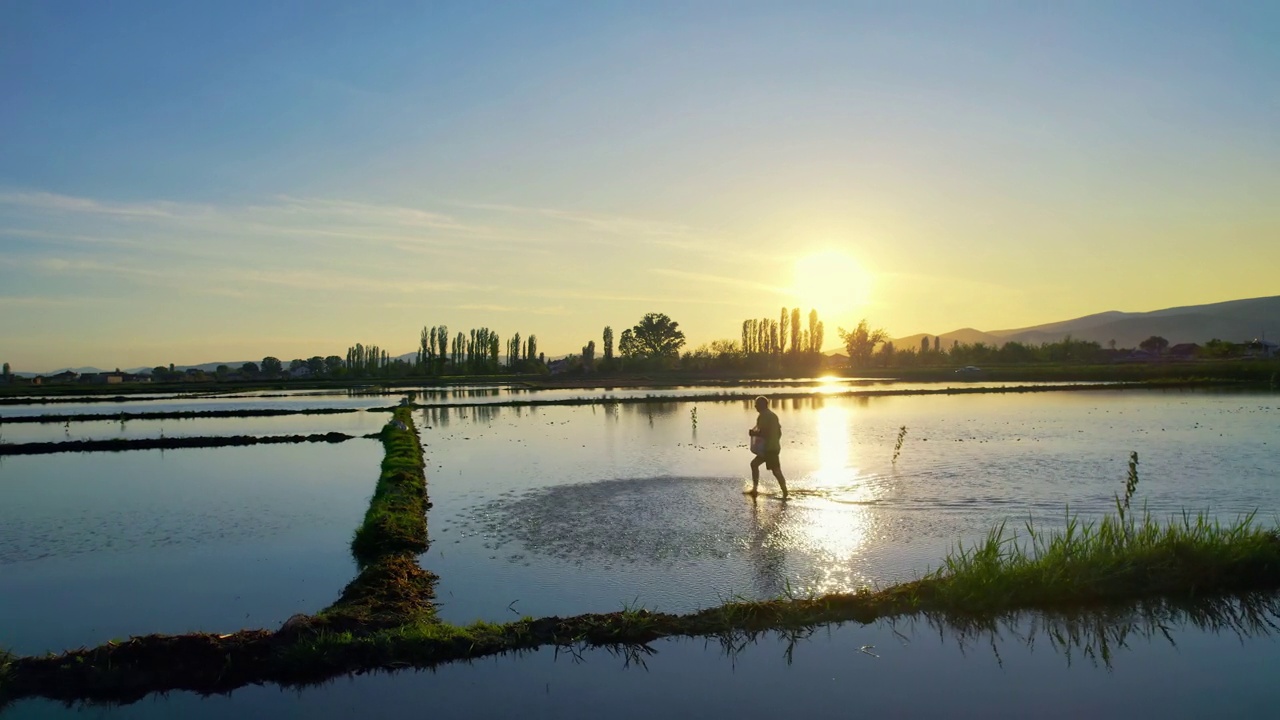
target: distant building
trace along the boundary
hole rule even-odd
[[[1245,343],[1251,356],[1270,358],[1280,356],[1280,347],[1277,343],[1261,339],[1256,338],[1249,343]]]
[[[1195,343],[1181,343],[1167,348],[1165,355],[1172,357],[1182,359],[1194,358],[1199,354],[1201,347]]]

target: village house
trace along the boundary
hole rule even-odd
[[[1280,344],[1263,339],[1256,338],[1246,344],[1251,357],[1272,358],[1280,356]]]

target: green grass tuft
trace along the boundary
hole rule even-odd
[[[1120,600],[1157,595],[1183,595],[1273,587],[1280,581],[1280,541],[1275,530],[1259,527],[1252,512],[1227,525],[1202,513],[1177,515],[1161,524],[1146,510],[1136,518],[1119,504],[1117,514],[1109,514],[1095,522],[1084,522],[1076,515],[1069,515],[1064,529],[1045,533],[1027,522],[1023,536],[1007,531],[1005,524],[992,528],[985,541],[949,552],[941,568],[924,579],[932,591],[931,606],[980,613],[1022,607],[1046,607]]]

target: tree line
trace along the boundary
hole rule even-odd
[[[570,354],[551,363],[539,349],[536,335],[516,332],[506,339],[486,326],[451,335],[447,325],[426,325],[420,331],[418,348],[412,359],[393,357],[377,345],[353,344],[343,356],[296,358],[286,363],[272,355],[234,368],[220,364],[212,374],[198,370],[176,371],[173,365],[153,367],[152,378],[157,381],[208,380],[224,381],[293,378],[383,378],[559,372],[602,373],[656,370],[729,371],[760,373],[811,374],[843,361],[824,355],[825,325],[815,308],[803,315],[801,308],[783,307],[776,316],[743,319],[739,338],[722,338],[687,351],[685,335],[676,321],[664,313],[650,312],[616,336],[611,325],[603,328],[599,345],[590,338],[577,354]],[[871,327],[865,317],[851,330],[837,329],[850,369],[996,364],[1001,365],[1110,362],[1133,350],[1117,350],[1114,339],[1105,349],[1100,343],[1065,337],[1060,341],[1034,344],[1012,341],[999,344],[953,342],[945,348],[940,336],[923,336],[918,346],[899,349],[883,329]],[[1191,357],[1226,358],[1256,354],[1267,349],[1259,343],[1232,343],[1214,339],[1189,351]],[[1139,344],[1139,351],[1160,357],[1169,350],[1168,340],[1154,335]],[[11,378],[5,362],[0,378]]]

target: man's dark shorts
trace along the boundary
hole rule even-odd
[[[758,457],[763,459],[766,468],[771,471],[780,471],[780,460],[779,458],[780,452],[760,454]]]

